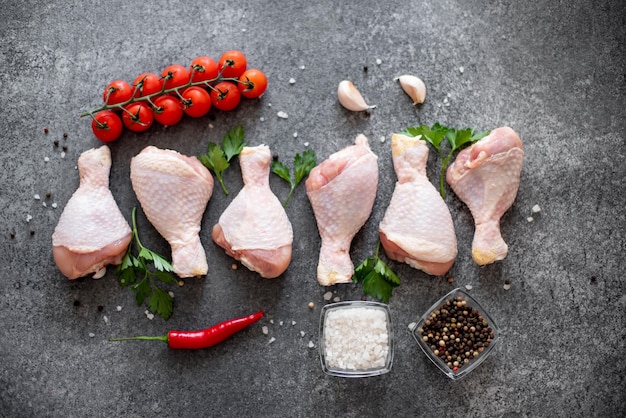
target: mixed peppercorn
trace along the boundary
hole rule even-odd
[[[486,321],[476,309],[469,305],[463,297],[457,296],[445,302],[429,316],[418,331],[422,339],[430,348],[435,356],[439,357],[449,368],[455,372],[459,371],[463,366],[469,364],[472,359],[476,358],[487,348],[494,338],[494,332]]]

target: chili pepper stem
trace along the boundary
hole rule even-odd
[[[168,338],[167,334],[162,336],[145,336],[125,337],[113,338],[109,339],[109,342],[126,341],[134,340],[151,341],[161,341],[167,343],[168,343]]]

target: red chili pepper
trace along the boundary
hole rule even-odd
[[[220,343],[236,333],[261,319],[264,314],[263,310],[244,317],[228,320],[203,330],[193,331],[179,331],[175,330],[169,331],[167,335],[159,336],[144,336],[117,338],[111,339],[109,341],[144,340],[157,341],[162,341],[168,344],[169,348],[174,349],[201,349],[211,347]]]

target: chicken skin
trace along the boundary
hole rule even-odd
[[[446,180],[456,194],[470,208],[475,224],[475,231],[472,247],[472,257],[477,265],[486,265],[504,259],[508,252],[508,247],[500,233],[500,220],[503,215],[512,205],[516,197],[519,186],[524,154],[520,137],[510,127],[502,127],[494,130],[487,136],[460,152],[454,162],[447,169]]]
[[[324,286],[351,282],[355,270],[349,252],[353,238],[370,216],[376,195],[378,182],[378,172],[377,157],[370,149],[367,138],[363,135],[359,135],[352,146],[347,147],[333,154],[311,171],[305,184],[308,197],[313,209],[321,239],[321,246],[317,271],[317,281]]]
[[[131,183],[143,210],[150,222],[172,247],[172,265],[176,274],[182,278],[206,275],[208,271],[206,254],[199,237],[202,217],[213,191],[214,182],[211,174],[196,157],[189,157],[172,150],[163,150],[149,145],[131,160],[130,169]]]
[[[212,232],[213,241],[224,249],[228,255],[238,260],[251,271],[256,271],[264,278],[276,278],[284,272],[291,263],[293,235],[292,226],[281,203],[271,190],[269,184],[271,153],[266,144],[255,147],[244,147],[239,157],[244,186],[220,217]]]
[[[443,275],[450,269],[457,255],[457,241],[450,211],[436,188],[431,184],[426,175],[426,167],[429,151],[426,142],[421,139],[395,133],[392,137],[392,155],[394,166],[398,179],[389,205],[379,227],[380,239],[387,256],[391,259],[406,263],[431,275]]]
[[[81,154],[77,162],[80,179],[79,187],[66,204],[52,235],[53,257],[60,271],[69,279],[74,279],[98,272],[108,264],[120,264],[131,240],[132,234],[130,227],[120,211],[109,189],[109,175],[112,162],[109,148],[105,145],[99,148],[86,151]]]

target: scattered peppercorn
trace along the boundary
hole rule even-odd
[[[74,303],[73,303],[75,307],[81,306],[80,305],[80,301],[78,300],[74,300]]]
[[[10,233],[10,238],[13,239],[15,238],[15,231],[11,230]]]
[[[45,197],[47,198],[45,199],[50,199],[52,195],[51,192],[46,192]]]
[[[595,283],[597,279],[596,276],[591,276],[591,282],[594,283]]]
[[[35,230],[34,229],[30,229],[30,234],[32,237],[35,233]]]
[[[53,143],[55,148],[59,146],[59,142],[58,140],[54,140]]]
[[[67,132],[64,132],[63,135],[63,137],[65,140],[68,136]]]
[[[99,312],[100,310],[100,312],[103,311],[104,307],[101,305],[100,304],[97,308]]]
[[[44,133],[47,134],[48,134],[49,131],[47,127],[44,128]]]
[[[68,149],[66,145],[63,145],[62,150],[66,152]]]
[[[450,284],[454,283],[454,278],[453,276],[449,276],[447,280]]]
[[[433,354],[441,359],[451,369],[456,373],[468,364],[487,348],[496,335],[487,322],[476,309],[469,305],[461,295],[446,301],[427,318],[422,327],[418,329],[423,341],[428,341]]]
[[[368,72],[368,67],[366,66],[364,66],[363,69],[364,72]]]

